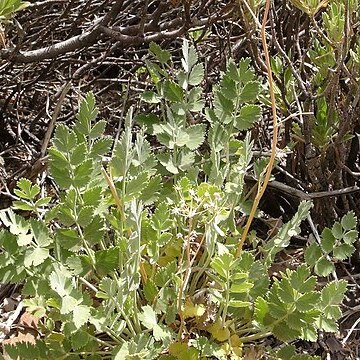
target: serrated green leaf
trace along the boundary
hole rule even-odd
[[[99,139],[98,139],[92,144],[91,149],[90,156],[95,157],[97,157],[105,155],[109,152],[113,143],[113,139],[109,136],[105,137],[103,137]]]
[[[326,332],[337,332],[338,330],[338,325],[336,320],[330,318],[322,317],[321,317],[319,321],[319,328]]]
[[[333,236],[337,239],[341,239],[343,235],[343,230],[341,224],[338,222],[336,222],[333,226],[331,231],[332,231]]]
[[[87,155],[87,149],[85,143],[82,143],[78,145],[73,149],[71,149],[72,151],[70,158],[70,163],[73,165],[78,165],[82,163],[85,159]]]
[[[280,323],[275,325],[272,330],[273,335],[276,337],[280,340],[285,342],[291,340],[298,338],[301,336],[301,331],[290,328],[290,326],[284,322],[280,322]]]
[[[79,299],[69,295],[67,295],[62,298],[60,313],[63,314],[68,314],[72,312],[73,311],[75,307],[81,303],[81,299]]]
[[[235,293],[241,293],[248,292],[253,286],[253,284],[245,281],[246,282],[238,283],[232,283],[230,287],[230,292]]]
[[[166,64],[171,58],[170,52],[161,48],[159,45],[153,42],[151,42],[149,46],[149,50],[156,58],[161,64]]]
[[[153,281],[154,280],[148,279],[144,285],[144,295],[146,299],[149,303],[152,303],[158,295],[158,289]]]
[[[240,94],[240,100],[242,103],[249,102],[255,102],[259,93],[260,87],[260,83],[257,81],[248,81],[244,86]]]
[[[119,253],[120,249],[117,247],[113,247],[115,248],[111,248],[103,250],[98,251],[95,253],[95,257],[96,263],[95,265],[97,273],[102,277],[107,275],[114,271],[119,265],[119,258],[120,254]]]
[[[336,240],[332,233],[331,229],[325,227],[321,234],[321,244],[324,251],[328,254],[332,251],[335,245]]]
[[[101,198],[102,188],[99,186],[94,186],[84,192],[82,198],[83,196],[83,201],[85,206],[91,206],[95,208],[96,207],[100,204]]]
[[[171,154],[167,153],[160,153],[162,154],[158,154],[157,157],[159,161],[170,173],[174,174],[178,174],[179,172],[173,161]]]
[[[295,355],[295,346],[291,345],[286,345],[276,352],[276,354],[279,360],[288,360],[292,359],[292,356]]]
[[[64,272],[57,270],[58,271],[53,271],[49,276],[49,282],[52,289],[53,290],[61,297],[65,297],[65,296],[70,294],[70,293],[73,289],[71,283]]]
[[[53,199],[50,197],[45,197],[41,198],[35,202],[35,207],[38,208],[46,205]]]
[[[307,266],[304,264],[300,266],[296,269],[296,271],[291,272],[289,277],[291,286],[299,292],[303,293],[310,292],[315,289],[316,283],[317,281],[315,276],[310,276],[310,271]]]
[[[172,81],[168,80],[164,82],[163,90],[163,94],[166,99],[175,103],[182,102],[184,98],[184,95],[183,90],[179,85]]]
[[[14,193],[18,196],[23,199],[29,200],[33,199],[38,195],[40,191],[40,187],[36,184],[33,185],[31,181],[27,179],[23,178],[22,178],[17,181],[17,187],[19,188],[14,189]]]
[[[79,235],[76,230],[72,229],[68,229],[64,228],[66,229],[60,229],[56,230],[56,239],[57,243],[63,248],[66,249],[71,249],[81,244],[81,240]]]
[[[180,170],[185,171],[189,170],[193,165],[195,161],[195,153],[188,150],[183,150],[180,154],[180,163],[178,166]]]
[[[157,207],[155,211],[153,216],[151,218],[151,225],[154,230],[159,231],[167,231],[171,226],[172,222],[169,217],[170,217],[170,213],[168,205],[164,202],[161,202]]]
[[[279,286],[277,290],[277,294],[283,303],[293,303],[295,300],[296,293],[290,283],[287,279],[283,279],[279,282]]]
[[[94,126],[92,127],[90,132],[89,135],[89,139],[93,140],[98,138],[102,136],[104,134],[107,123],[105,120],[101,120],[97,122],[96,122]]]
[[[104,220],[99,216],[101,215],[95,215],[91,222],[84,228],[84,237],[88,243],[92,245],[99,244],[102,240],[104,236],[105,232],[105,225]]]
[[[91,178],[92,172],[92,160],[88,159],[83,162],[75,168],[74,173],[72,180],[73,185],[78,188],[85,187],[89,182]]]
[[[322,252],[319,246],[315,243],[313,243],[307,248],[306,249],[304,254],[306,263],[310,266],[315,266],[315,265],[318,261],[322,255]]]
[[[90,317],[90,309],[88,306],[84,305],[77,305],[73,310],[73,321],[76,328],[79,329],[85,324],[87,323]]]
[[[216,91],[218,92],[215,92],[214,103],[214,110],[213,108],[214,113],[221,122],[228,123],[232,120],[231,119],[227,119],[227,117],[231,117],[234,110],[234,105],[233,100],[226,98],[220,91]]]
[[[144,190],[148,184],[149,180],[149,176],[148,172],[145,171],[138,174],[129,181],[127,182],[126,187],[126,197],[125,201],[130,201]]]
[[[256,298],[254,309],[255,307],[254,314],[254,318],[259,324],[264,325],[265,325],[265,319],[269,312],[269,307],[267,302],[264,298],[259,296],[259,297]]]
[[[37,208],[32,205],[24,201],[14,201],[12,204],[13,208],[25,211],[33,211]]]
[[[12,359],[20,359],[33,360],[44,359],[48,358],[48,354],[47,347],[44,342],[40,341],[41,340],[36,340],[36,344],[32,344],[28,342],[19,342],[15,344],[3,344],[7,355]]]
[[[157,317],[155,311],[148,305],[142,307],[142,313],[141,313],[138,315],[139,319],[143,325],[144,326],[148,329],[153,329],[157,324]]]
[[[54,178],[58,186],[62,188],[69,188],[71,184],[70,171],[70,166],[65,156],[59,151],[54,148],[51,148],[48,150],[49,154],[49,165],[50,173]]]
[[[44,223],[36,220],[35,219],[31,219],[30,221],[31,227],[34,237],[35,240],[38,245],[42,247],[46,247],[52,243],[52,240],[48,229]]]
[[[66,265],[67,265],[69,269],[71,269],[73,274],[76,275],[80,276],[84,276],[87,274],[92,270],[92,266],[90,257],[86,255],[76,255],[72,256],[71,256],[66,259]]]
[[[181,60],[185,72],[189,73],[190,71],[197,62],[198,61],[198,57],[195,49],[193,46],[189,46],[189,41],[185,39],[184,38],[182,49],[183,58]]]
[[[227,279],[229,275],[230,270],[233,264],[234,258],[232,254],[228,253],[225,253],[221,255],[216,257],[211,261],[210,265],[217,273],[219,275],[225,279]]]
[[[83,227],[87,226],[92,220],[95,212],[95,208],[92,206],[81,206],[79,213],[78,211],[77,220],[77,224]]]
[[[355,228],[357,224],[357,219],[354,212],[352,210],[345,215],[343,216],[341,220],[341,224],[344,230],[350,230]]]
[[[198,87],[195,87],[191,89],[188,94],[188,101],[187,106],[188,110],[194,112],[198,112],[202,110],[204,106],[204,102],[201,98],[202,89]]]
[[[62,124],[60,124],[56,126],[55,135],[53,139],[53,145],[54,147],[58,152],[66,154],[74,148],[76,147],[77,143],[77,138],[75,132],[69,129],[66,125]]]
[[[80,102],[79,111],[77,115],[77,119],[75,127],[75,131],[79,134],[87,136],[91,133],[91,121],[95,119],[98,113],[98,111],[95,105],[95,98],[93,93],[89,92],[84,99]]]
[[[49,256],[49,250],[41,247],[37,247],[32,249],[28,249],[25,254],[24,265],[26,267],[34,266],[38,266],[44,262]]]
[[[234,125],[238,130],[246,130],[250,128],[255,122],[259,121],[259,120],[261,116],[261,109],[259,105],[244,105],[240,110],[239,116],[236,117]]]
[[[296,300],[296,309],[301,312],[309,311],[315,308],[320,299],[320,295],[318,292],[312,291],[306,293],[300,297]]]
[[[228,99],[233,101],[235,99],[239,96],[238,91],[239,93],[239,90],[235,83],[235,81],[229,76],[228,71],[225,76],[222,79],[220,83],[221,89],[221,93]]]
[[[324,277],[329,275],[334,270],[334,266],[331,261],[327,260],[327,259],[323,257],[315,264],[314,269],[315,273],[320,276],[322,276]]]
[[[83,348],[87,345],[91,338],[88,332],[84,330],[80,330],[71,335],[71,343],[72,347],[74,350],[78,350]]]
[[[195,86],[199,85],[202,81],[204,77],[204,70],[203,65],[199,63],[199,64],[194,65],[189,75],[188,81],[189,85]]]
[[[241,82],[246,83],[253,80],[254,78],[254,73],[252,69],[250,67],[250,61],[252,61],[248,58],[244,58],[246,59],[241,59],[239,63],[238,70],[239,77]]]
[[[161,324],[159,326],[159,324],[153,327],[153,334],[155,341],[163,341],[170,340],[173,336],[172,332],[171,332],[170,328],[167,327]]]
[[[141,199],[143,201],[144,205],[148,205],[153,203],[154,202],[159,198],[160,192],[162,185],[161,181],[161,177],[160,175],[156,175],[151,177],[146,187],[142,192]]]
[[[152,91],[144,91],[141,95],[141,99],[147,103],[153,104],[160,103],[161,101],[161,97],[154,92]]]
[[[342,244],[340,245],[335,247],[333,251],[333,256],[337,259],[342,261],[348,259],[354,253],[356,249],[353,245],[349,244]]]
[[[347,244],[351,244],[355,242],[358,239],[359,235],[358,231],[356,230],[350,230],[346,232],[345,233],[343,236],[343,241]]]
[[[201,124],[197,124],[189,127],[186,130],[188,137],[185,144],[187,148],[191,150],[195,150],[204,142],[205,136],[205,125]]]

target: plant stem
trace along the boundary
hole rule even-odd
[[[251,211],[240,240],[237,249],[236,253],[236,257],[240,256],[245,241],[260,201],[265,191],[270,179],[275,160],[276,155],[278,132],[278,127],[276,109],[276,102],[274,90],[272,73],[269,53],[266,40],[266,23],[268,18],[271,2],[271,0],[266,0],[265,12],[264,14],[261,31],[261,36],[264,52],[266,63],[267,70],[268,74],[269,88],[273,120],[273,131],[271,153],[268,164],[266,173],[262,185],[259,179],[259,184],[257,193],[255,197]]]

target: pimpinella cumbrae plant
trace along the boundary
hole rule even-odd
[[[1,211],[0,216],[3,228],[0,232],[0,282],[22,284],[23,303],[27,311],[39,318],[38,335],[35,344],[22,343],[3,347],[10,357],[25,359],[199,359],[209,357],[220,359],[240,359],[246,354],[247,345],[272,335],[285,343],[299,339],[316,341],[319,330],[336,331],[346,285],[345,281],[331,282],[325,287],[318,286],[315,264],[302,264],[295,269],[288,269],[272,278],[267,274],[278,253],[289,246],[291,237],[300,233],[300,224],[309,214],[311,202],[302,202],[297,212],[268,243],[258,247],[250,245],[236,258],[235,249],[241,228],[235,220],[239,213],[244,213],[248,201],[244,175],[255,173],[252,157],[252,143],[247,130],[262,116],[258,98],[260,82],[255,76],[247,59],[237,63],[231,61],[213,92],[212,102],[205,111],[202,105],[190,105],[189,93],[194,89],[197,104],[203,104],[201,88],[202,70],[194,48],[184,42],[182,68],[176,70],[168,53],[155,45],[150,48],[155,60],[147,64],[154,87],[143,95],[143,99],[153,104],[154,114],[135,117],[142,125],[133,133],[133,110],[128,111],[124,129],[118,141],[103,135],[106,121],[98,120],[94,96],[90,92],[80,103],[78,114],[74,126],[58,124],[49,153],[49,172],[60,191],[56,199],[40,196],[40,187],[25,179],[20,180],[14,193],[18,198],[11,208]],[[340,245],[353,239],[356,218],[350,213],[332,233]],[[309,355],[296,353],[294,347],[286,346],[278,352],[279,359],[289,353],[294,358],[311,359]],[[147,140],[145,130],[155,136],[160,145],[155,151]],[[336,257],[335,242],[332,251],[325,252],[329,258]],[[199,118],[202,123],[192,124],[193,118]],[[21,216],[24,210],[32,216]],[[207,143],[202,153],[199,147]]]

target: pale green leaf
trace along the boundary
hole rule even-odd
[[[250,81],[246,83],[242,90],[240,94],[240,101],[244,103],[247,102],[255,102],[259,93],[260,87],[260,83],[257,81]]]
[[[85,144],[86,143],[82,143],[78,145],[73,149],[72,150],[71,148],[72,152],[70,159],[70,163],[73,165],[78,165],[82,163],[85,159],[87,155],[87,148]]]
[[[86,346],[89,342],[91,338],[90,334],[86,331],[84,330],[80,330],[71,335],[71,344],[74,350],[78,350]],[[87,356],[87,360],[95,360],[88,357]]]
[[[90,307],[89,307],[85,305],[77,305],[73,310],[73,320],[74,324],[76,327],[78,329],[89,321],[90,315]]]
[[[32,205],[24,201],[13,201],[12,205],[13,207],[13,208],[25,211],[33,211],[37,208]]]
[[[195,161],[195,153],[188,150],[188,151],[183,150],[180,155],[180,163],[178,166],[180,170],[185,171],[189,170],[193,165]]]
[[[334,270],[334,266],[331,261],[327,260],[326,258],[322,257],[315,265],[314,270],[317,275],[322,276],[324,277],[329,275]]]
[[[149,176],[148,172],[144,171],[145,172],[141,172],[134,177],[129,181],[127,182],[126,187],[126,197],[125,201],[129,201],[131,200],[138,195],[145,189],[149,182]]]
[[[341,224],[345,231],[346,230],[350,230],[355,228],[357,224],[357,219],[354,212],[352,210],[345,215],[343,216],[341,220]]]
[[[61,123],[56,127],[55,134],[53,141],[53,145],[57,151],[66,154],[72,150],[77,144],[77,138],[74,131],[69,129],[66,125],[65,125]]]
[[[343,230],[341,224],[338,222],[337,222],[333,225],[332,230],[332,232],[333,236],[337,239],[341,239],[343,235]]]
[[[320,258],[322,256],[322,252],[319,246],[315,243],[314,243],[305,249],[305,253],[304,254],[306,263],[310,266],[314,266]]]
[[[323,249],[327,254],[331,252],[333,249],[335,245],[336,240],[332,233],[331,229],[325,227],[321,234],[321,244]]]
[[[79,211],[76,219],[78,224],[82,227],[84,227],[88,225],[92,220],[95,212],[95,208],[92,206],[82,206]]]
[[[39,246],[44,247],[49,246],[52,242],[52,240],[48,229],[44,223],[31,218],[30,222],[35,241],[36,241]]]
[[[342,261],[348,259],[354,253],[356,249],[353,245],[344,243],[346,244],[342,244],[334,248],[333,252],[333,256],[337,259]]]
[[[141,95],[141,99],[146,102],[152,104],[160,103],[161,101],[161,97],[156,94],[155,92],[151,91],[144,91]]]
[[[195,86],[199,85],[202,81],[204,77],[204,70],[203,65],[199,63],[199,64],[194,65],[191,71],[188,79],[188,83],[193,86]]]
[[[74,175],[72,179],[72,182],[74,186],[80,188],[86,186],[89,182],[91,178],[92,172],[92,160],[88,159],[89,160],[86,160],[75,168]]]
[[[38,208],[48,204],[52,199],[51,197],[45,197],[41,198],[35,202],[35,207]]]
[[[172,156],[168,153],[160,153],[162,154],[158,154],[157,157],[159,161],[170,173],[174,174],[178,174],[179,171],[178,170],[175,164],[174,164]]]
[[[229,302],[229,306],[232,307],[238,308],[249,307],[253,304],[250,302],[238,300],[230,300]]]
[[[151,42],[149,46],[149,49],[150,51],[156,58],[161,64],[165,64],[171,59],[170,52],[161,48],[159,45],[154,42]]]
[[[90,132],[89,135],[89,139],[96,139],[102,136],[105,131],[105,130],[107,123],[105,120],[101,120],[97,122],[96,122],[94,126],[92,127]]]
[[[36,266],[37,266],[43,263],[49,256],[49,250],[44,248],[39,247],[35,247],[37,248],[30,249],[26,251],[25,256],[24,263],[25,267]]]
[[[193,46],[189,46],[189,41],[185,39],[184,39],[183,43],[182,50],[183,57],[181,61],[185,72],[189,73],[193,66],[197,63],[198,59],[198,57],[195,49]]]
[[[197,124],[189,127],[186,130],[187,136],[188,134],[188,138],[186,141],[186,147],[191,150],[195,150],[196,149],[204,142],[205,134],[205,125],[201,124]]]
[[[261,109],[259,105],[244,105],[240,110],[240,114],[236,117],[234,125],[238,130],[246,130],[250,128],[255,122],[259,121],[259,120],[261,116]]]
[[[143,325],[144,326],[148,329],[153,329],[157,324],[157,317],[155,311],[148,305],[142,307],[142,313],[141,313],[138,315],[139,319]]]
[[[91,147],[90,156],[95,157],[99,157],[107,154],[110,150],[113,143],[113,138],[109,136],[106,136],[95,140]]]
[[[63,248],[66,249],[70,249],[75,247],[76,246],[81,244],[81,239],[77,231],[73,229],[62,228],[64,229],[60,229],[56,230],[56,240],[59,245]]]
[[[358,238],[359,234],[357,230],[349,230],[343,235],[343,239],[346,244],[351,244],[355,242]]]
[[[82,302],[80,301],[82,300],[77,299],[70,295],[67,295],[62,298],[60,313],[63,314],[68,314],[75,310],[73,309]]]

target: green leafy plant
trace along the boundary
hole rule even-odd
[[[18,0],[0,0],[0,22],[3,22],[10,19],[16,12],[21,10],[27,7],[29,3],[29,2]]]
[[[313,238],[313,242],[305,251],[305,259],[307,264],[313,267],[316,274],[320,276],[327,276],[335,270],[334,262],[344,260],[350,257],[356,250],[354,243],[358,238],[358,231],[356,230],[357,222],[357,218],[353,212],[350,212],[342,217],[341,222],[336,222],[331,229],[326,227],[321,234],[320,243],[316,243]]]
[[[153,105],[153,114],[135,117],[141,125],[134,134],[133,109],[128,111],[123,132],[117,142],[103,135],[106,122],[96,120],[97,110],[94,96],[90,93],[81,102],[74,126],[58,124],[49,153],[49,171],[59,191],[57,199],[40,195],[40,187],[25,179],[20,180],[14,193],[17,198],[12,208],[0,211],[0,219],[4,227],[0,232],[0,282],[22,284],[22,293],[27,311],[39,318],[37,344],[6,345],[5,350],[12,358],[33,359],[55,358],[60,359],[184,359],[184,352],[195,359],[211,355],[219,359],[241,358],[248,343],[272,335],[285,342],[300,339],[316,341],[318,330],[335,331],[347,282],[331,282],[321,289],[317,282],[318,266],[303,263],[295,270],[288,269],[270,278],[269,273],[278,253],[289,246],[291,237],[300,233],[300,224],[308,216],[312,203],[303,201],[294,217],[282,226],[271,240],[259,246],[249,244],[237,258],[236,247],[242,228],[236,221],[238,214],[245,214],[250,204],[244,175],[262,176],[261,165],[254,166],[250,136],[247,131],[262,116],[259,102],[260,80],[256,78],[247,59],[237,64],[231,60],[213,92],[213,103],[203,112],[204,105],[198,85],[202,82],[203,71],[194,48],[185,42],[183,46],[182,69],[176,70],[169,54],[153,43],[149,49],[156,60],[146,63],[155,88],[142,95],[142,99]],[[323,230],[321,250],[328,244],[330,231],[335,241],[327,256],[337,258],[340,246],[354,242],[356,219],[350,212],[330,230]],[[153,135],[160,145],[156,151],[150,146],[145,131]],[[278,356],[289,354],[296,359],[295,349],[287,347]],[[191,124],[195,115],[201,119],[201,124]],[[200,158],[199,146],[203,144],[207,145]],[[343,250],[344,257],[351,254]]]

